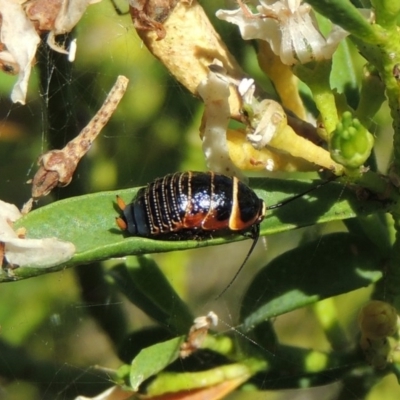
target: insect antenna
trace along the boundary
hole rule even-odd
[[[253,240],[252,244],[244,260],[231,280],[228,284],[223,290],[215,299],[216,300],[217,300],[230,288],[237,278],[248,260],[254,249],[258,241],[260,234],[260,226],[261,225],[257,224],[252,227],[251,233],[251,237]]]
[[[254,249],[258,241],[260,234],[260,224],[255,224],[252,228],[250,237],[254,240],[243,262],[231,280],[228,284],[223,290],[215,299],[216,300],[222,297],[223,294],[230,288],[237,278],[248,260]],[[287,204],[297,199],[302,197],[307,194],[337,179],[339,176],[334,176],[324,181],[301,193],[291,197],[273,205],[266,207],[266,211],[278,208]]]
[[[302,197],[307,194],[315,190],[320,188],[325,185],[337,179],[338,177],[339,176],[334,176],[320,183],[305,191],[301,193],[284,200],[278,203],[266,207],[266,211],[275,209],[285,205],[297,199]]]

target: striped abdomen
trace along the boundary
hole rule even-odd
[[[164,239],[172,239],[200,237],[210,237],[214,231],[224,231],[244,232],[252,230],[253,226],[260,223],[264,217],[265,209],[264,202],[248,187],[235,178],[209,172],[186,172],[172,174],[156,180],[140,190],[132,202],[123,208],[122,222],[130,234],[140,236]]]

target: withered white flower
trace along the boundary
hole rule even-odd
[[[254,115],[252,123],[254,130],[253,132],[247,134],[247,138],[252,145],[257,149],[260,149],[268,145],[275,136],[280,133],[282,127],[287,125],[286,115],[280,104],[272,100],[263,100],[253,109]]]
[[[275,101],[266,99],[260,102],[254,95],[255,91],[255,87],[254,80],[245,78],[240,83],[238,87],[239,92],[242,97],[245,109],[249,114],[249,124],[247,136],[247,140],[252,144],[254,148],[259,150],[268,145],[275,136],[281,129],[287,122],[286,115],[281,105]],[[269,160],[267,167],[267,170],[272,170],[273,166],[273,160]]]
[[[238,87],[238,91],[241,96],[244,103],[251,104],[254,100],[255,86],[254,79],[250,78],[244,78],[239,82]]]
[[[228,100],[230,93],[229,88],[230,82],[228,77],[224,76],[224,72],[217,73],[210,70],[208,76],[198,85],[198,92],[204,102],[204,111],[201,129],[201,134],[203,142],[203,149],[207,162],[207,167],[214,172],[223,173],[227,175],[233,175],[244,180],[244,177],[240,170],[236,167],[230,157],[228,147],[226,133],[230,118],[230,109]]]
[[[281,58],[282,63],[289,65],[299,63],[303,64],[308,62],[322,60],[331,58],[338,45],[349,33],[338,26],[334,25],[329,35],[325,38],[319,30],[317,23],[311,8],[308,4],[302,4],[302,0],[260,0],[256,8],[258,13],[253,14],[248,6],[240,2],[240,8],[236,10],[218,10],[216,14],[218,18],[237,25],[244,40],[259,39],[267,41],[270,45],[273,52]]]
[[[10,225],[22,216],[15,205],[4,202],[0,200],[0,242],[4,248],[4,258],[11,266],[42,268],[46,268],[58,265],[70,259],[75,252],[75,247],[72,243],[59,240],[55,238],[32,239],[20,238]]]
[[[0,0],[0,7],[2,19],[0,38],[1,43],[5,44],[6,50],[0,51],[0,59],[8,63],[19,65],[18,79],[12,91],[11,98],[13,102],[25,103],[26,94],[33,61],[40,39],[32,23],[27,17],[21,5],[14,1],[4,0]]]
[[[48,45],[54,50],[61,53],[68,54],[69,58],[70,59],[74,60],[74,51],[76,51],[76,41],[68,51],[58,45],[55,40],[55,36],[67,33],[71,31],[79,21],[82,17],[88,6],[97,3],[102,0],[70,0],[68,1],[64,0],[62,3],[61,9],[55,21],[54,26],[54,30],[50,31],[47,41]]]
[[[213,326],[217,326],[218,322],[218,315],[211,311],[205,316],[198,317],[194,319],[193,324],[190,328],[187,338],[185,342],[181,344],[180,349],[180,357],[183,359],[189,356],[202,347],[203,344],[207,336],[209,329]]]
[[[18,74],[18,79],[11,93],[11,100],[25,105],[29,79],[37,48],[40,42],[40,38],[33,23],[29,18],[24,8],[29,2],[26,0],[0,0],[1,23],[0,24],[0,41],[4,47],[0,51],[0,63],[11,68],[14,74]],[[100,0],[62,0],[61,8],[54,22],[54,28],[49,32],[47,42],[50,47],[54,50],[68,55],[70,61],[74,60],[76,48],[76,42],[72,42],[71,47],[68,51],[56,43],[55,38],[56,35],[63,34],[71,31],[81,18],[89,5],[99,2]]]

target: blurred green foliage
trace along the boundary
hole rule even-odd
[[[267,389],[297,387],[328,383],[326,387],[308,389],[309,398],[335,397],[341,399],[357,398],[352,393],[364,393],[367,399],[399,399],[400,389],[392,374],[379,381],[380,374],[363,364],[363,357],[358,352],[331,354],[336,341],[355,348],[357,333],[356,322],[358,309],[371,295],[371,287],[334,297],[332,303],[338,314],[336,338],[328,340],[321,326],[322,316],[310,306],[282,315],[259,326],[250,334],[238,324],[242,297],[250,282],[257,287],[257,299],[248,291],[244,303],[254,312],[262,300],[278,294],[278,288],[264,265],[274,258],[273,271],[281,280],[282,268],[289,265],[291,282],[309,282],[314,272],[286,262],[284,253],[300,244],[308,243],[307,254],[287,253],[292,260],[304,258],[311,260],[323,246],[322,235],[347,229],[342,222],[328,224],[275,235],[266,242],[267,252],[261,243],[233,288],[217,301],[216,297],[230,280],[249,246],[249,242],[155,255],[157,263],[146,269],[138,268],[136,259],[129,258],[125,266],[113,259],[100,264],[85,265],[32,279],[0,285],[0,386],[4,388],[0,398],[41,400],[72,399],[79,394],[93,395],[112,384],[116,378],[112,373],[94,369],[95,364],[116,370],[123,362],[128,364],[141,349],[171,338],[171,325],[176,334],[183,334],[191,315],[204,315],[211,309],[221,317],[221,332],[233,330],[233,343],[240,342],[243,347],[237,352],[260,353],[281,371],[290,365],[294,372],[289,381],[264,371],[256,375],[247,388]],[[30,187],[25,182],[34,175],[37,157],[49,148],[61,147],[81,130],[103,102],[117,75],[125,75],[131,80],[125,97],[77,172],[70,187],[55,190],[53,194],[40,202],[39,206],[71,196],[139,186],[167,173],[182,170],[206,170],[198,134],[202,104],[176,82],[142,45],[135,33],[129,15],[117,16],[108,0],[90,7],[74,33],[78,38],[78,50],[75,63],[69,64],[63,56],[51,54],[46,46],[42,46],[25,107],[11,104],[8,97],[15,78],[0,74],[0,178],[0,199],[21,206],[30,196]],[[250,74],[258,79],[264,88],[271,88],[270,81],[259,71],[251,44],[244,46],[235,28],[212,17],[223,1],[205,3],[211,19],[234,54]],[[378,140],[377,161],[381,172],[388,166],[387,127],[390,123],[387,108],[372,120]],[[134,294],[128,283],[134,274],[147,287],[163,288],[170,295],[165,304],[137,283]],[[243,392],[232,395],[232,399],[286,398],[288,392]],[[341,88],[356,103],[355,80],[348,87],[340,85],[349,77],[339,77],[341,62],[337,60],[334,86]],[[362,381],[350,375],[343,387],[334,382],[352,370],[363,372],[368,385],[360,389]],[[224,360],[199,355],[199,362],[205,368],[223,364]],[[353,288],[349,279],[347,290],[365,285],[380,278],[380,271]],[[322,286],[325,268],[334,269],[335,260],[321,260]],[[343,52],[360,62],[354,48],[346,46]],[[343,272],[343,259],[338,259],[340,265],[327,280],[338,279],[334,273]],[[299,300],[306,304],[318,300],[303,293]],[[199,366],[184,362],[180,367],[184,373]],[[322,351],[332,356],[327,364],[321,362]],[[235,361],[237,356],[227,351],[223,356]],[[386,217],[378,216],[382,224],[391,224]],[[277,336],[283,345],[276,351]],[[290,305],[277,313],[297,308]],[[162,327],[155,327],[154,320],[161,322]],[[160,283],[162,272],[168,279]],[[269,291],[263,292],[263,280]],[[252,281],[258,272],[261,279]]]

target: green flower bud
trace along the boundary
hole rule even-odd
[[[354,169],[362,166],[369,156],[371,152],[374,142],[373,136],[371,134],[365,127],[361,125],[360,121],[352,116],[351,112],[344,112],[341,119],[336,128],[332,133],[329,145],[332,159],[338,163],[348,168]]]

